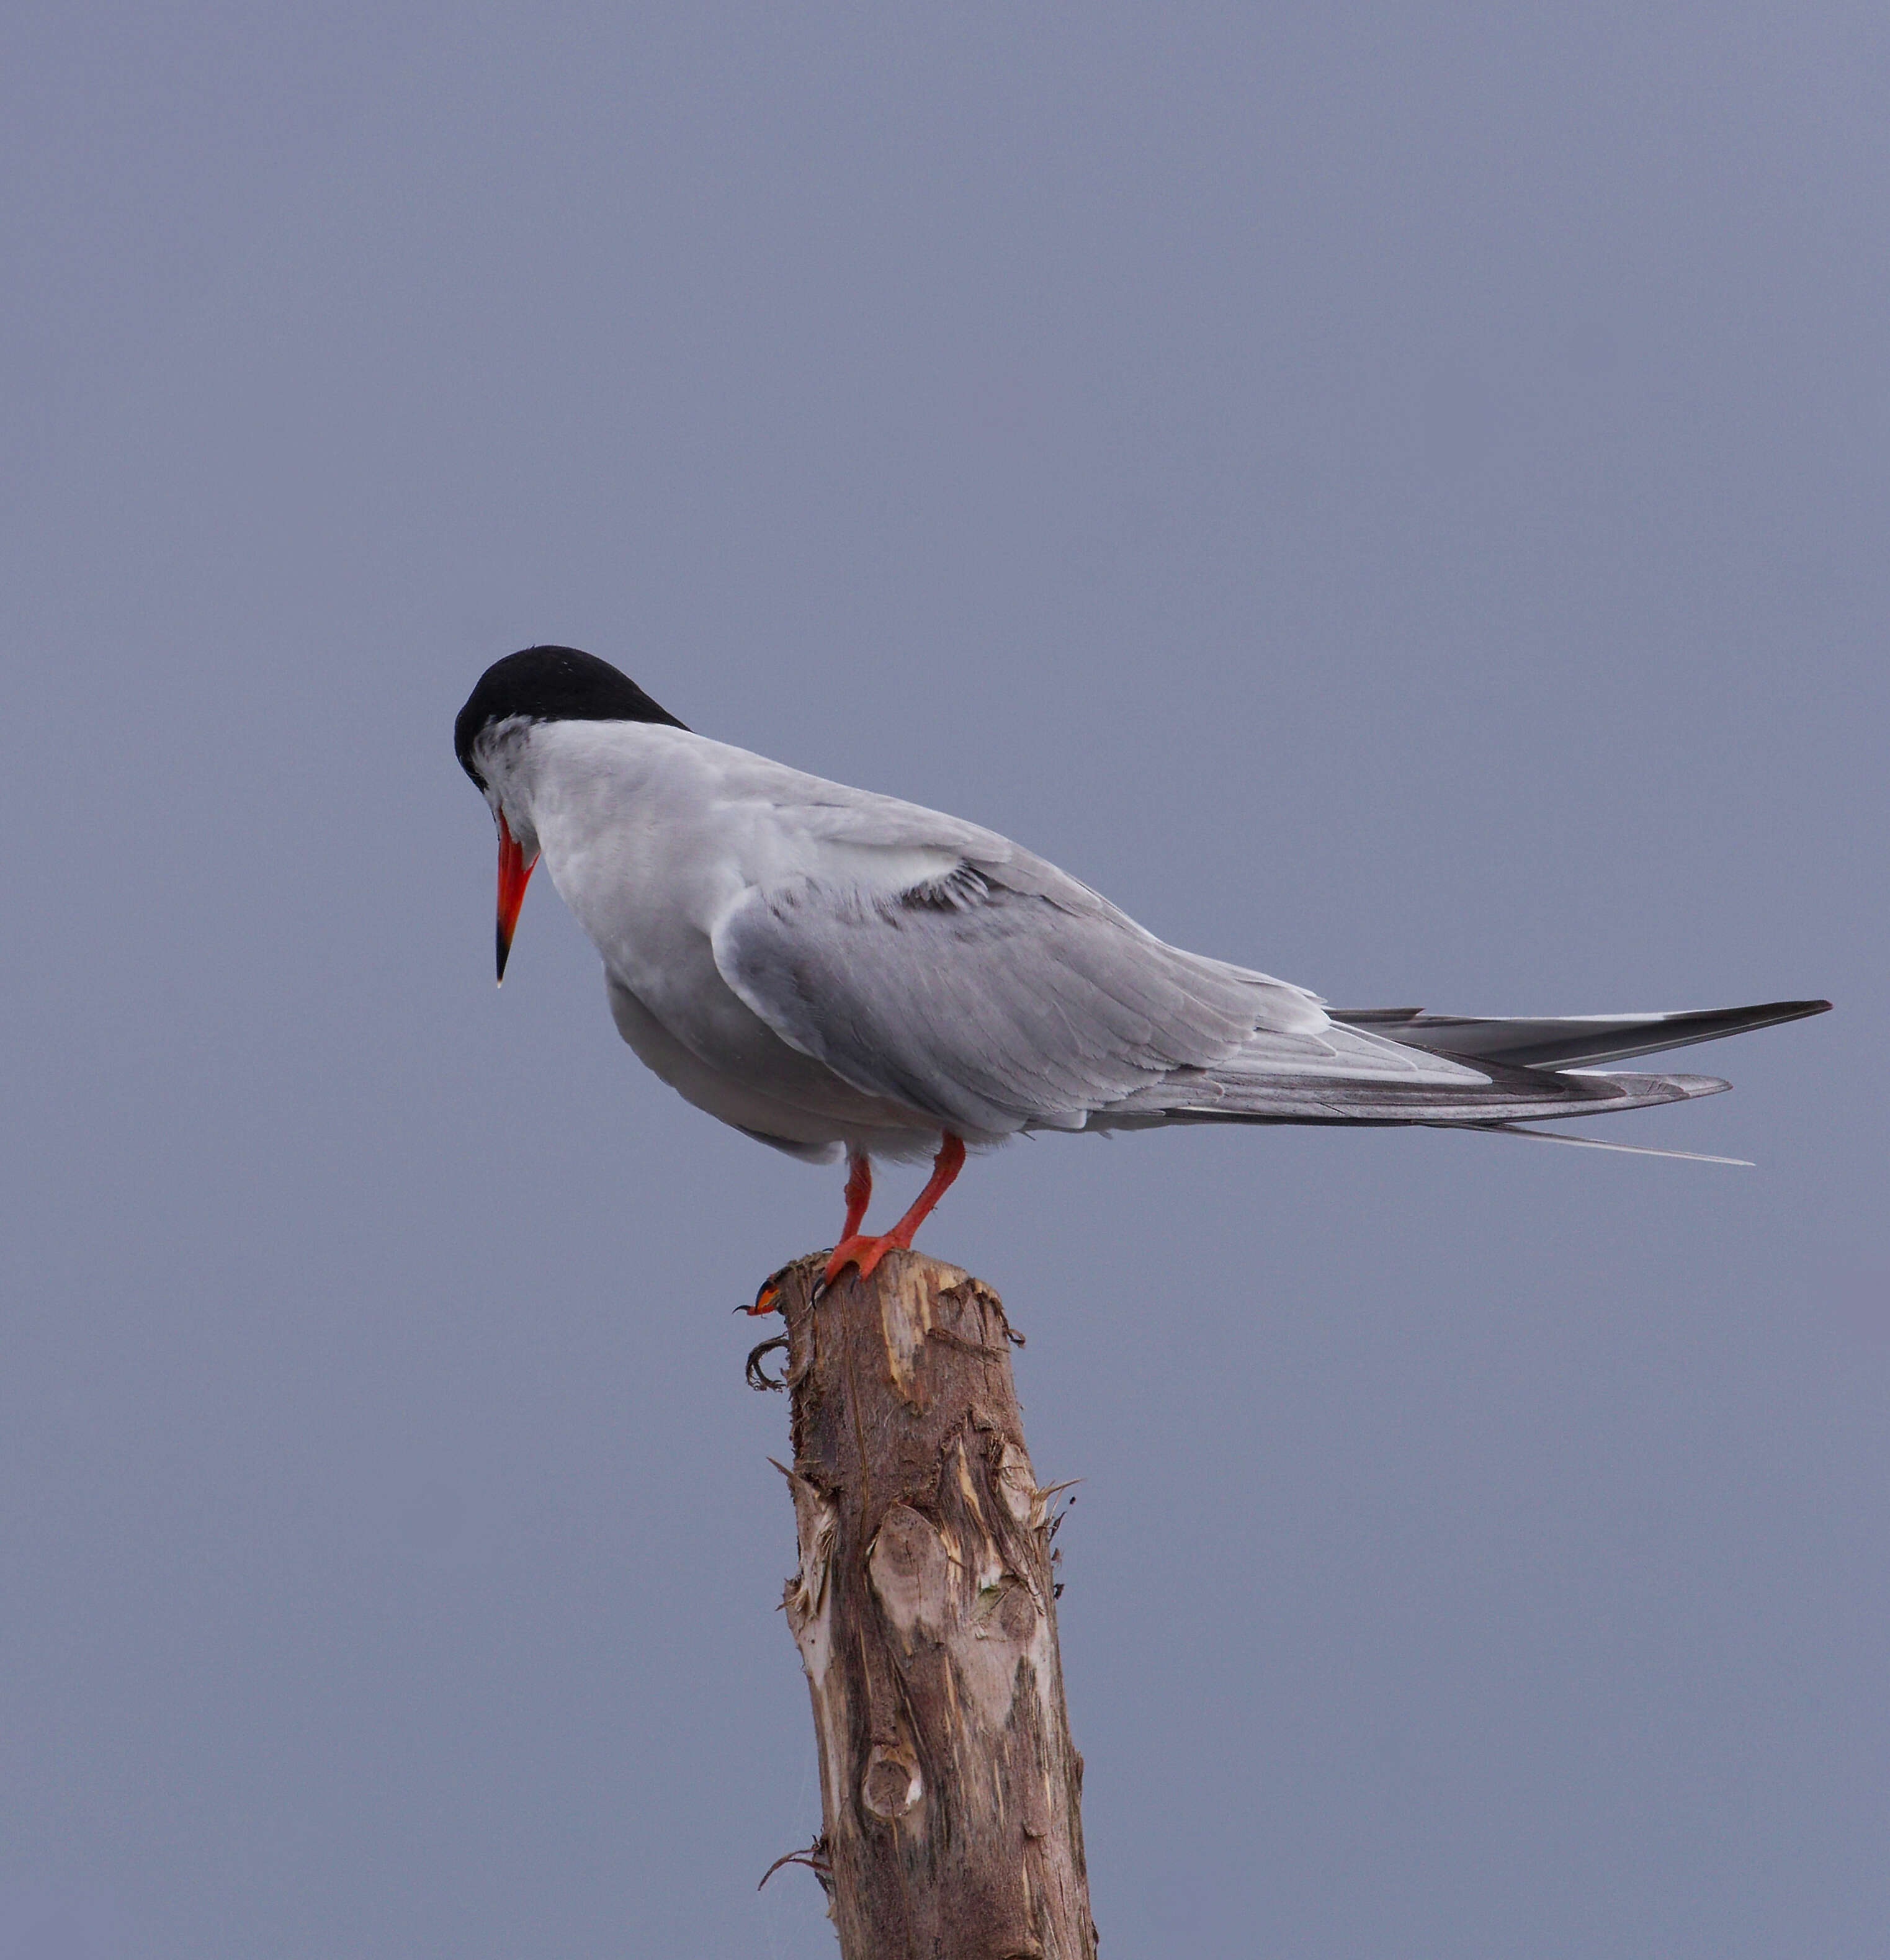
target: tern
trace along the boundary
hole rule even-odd
[[[1822,1013],[1829,1002],[1794,1000],[1732,1009],[1542,1019],[1443,1015],[1406,1007],[1336,1010],[1303,987],[1163,943],[1077,879],[989,829],[908,802],[834,783],[692,732],[607,662],[571,648],[540,645],[501,658],[484,673],[455,721],[456,755],[489,806],[498,837],[497,967],[501,982],[528,880],[539,861],[601,956],[615,1024],[638,1058],[689,1102],[759,1141],[812,1163],[848,1160],[845,1222],[826,1278],[854,1264],[863,1275],[912,1237],[975,1150],[1032,1131],[1109,1131],[1207,1122],[1430,1125],[1547,1136],[1525,1122],[1635,1109],[1715,1093],[1730,1086],[1714,1077],[1606,1071],[1598,1066]],[[864,1235],[873,1160],[931,1156],[933,1171],[913,1206],[883,1236]]]

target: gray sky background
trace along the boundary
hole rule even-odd
[[[818,1825],[810,1721],[778,1596],[792,1557],[781,1403],[744,1387],[737,1300],[838,1226],[840,1187],[685,1108],[619,1044],[590,950],[547,887],[531,892],[504,993],[491,985],[492,828],[450,754],[451,717],[489,660],[539,639],[604,654],[700,731],[990,822],[1095,883],[1163,935],[1366,1004],[1571,1013],[1831,994],[1838,1014],[1683,1058],[1736,1078],[1732,1098],[1619,1120],[1611,1137],[1758,1157],[1748,1172],[1448,1136],[1283,1131],[1038,1141],[973,1165],[923,1242],[990,1279],[1030,1338],[1018,1368],[1039,1470],[1085,1480],[1067,1530],[1064,1643],[1105,1953],[1750,1960],[1882,1951],[1890,1826],[1890,1209],[1885,1204],[1890,22],[1877,5],[1004,8],[263,6],[16,5],[0,65],[5,679],[0,1152],[0,1960],[508,1960],[523,1954],[817,1957],[833,1950],[807,1875],[758,1876]]]

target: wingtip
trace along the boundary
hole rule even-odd
[[[1729,1080],[1701,1074],[1677,1073],[1650,1073],[1594,1068],[1566,1069],[1557,1072],[1560,1076],[1611,1085],[1622,1098],[1636,1098],[1637,1104],[1691,1099],[1727,1092],[1733,1087]]]

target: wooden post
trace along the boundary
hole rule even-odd
[[[844,1960],[1093,1960],[1097,1939],[1089,1907],[1079,1809],[1082,1764],[1069,1736],[1056,1632],[1048,1491],[1039,1488],[1026,1452],[1009,1357],[1013,1338],[998,1296],[961,1270],[912,1252],[892,1251],[867,1281],[850,1268],[831,1290],[817,1293],[822,1256],[800,1260],[772,1281],[787,1322],[794,1460],[791,1472],[800,1564],[784,1601],[810,1686],[820,1768],[824,1831],[809,1861],[823,1876]]]

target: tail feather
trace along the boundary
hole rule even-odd
[[[1624,1144],[1608,1139],[1537,1130],[1513,1123],[1442,1122],[1432,1127],[1461,1129],[1497,1135],[1517,1137],[1553,1144],[1631,1154],[1637,1154],[1736,1167],[1755,1168],[1752,1160],[1720,1155]]]

